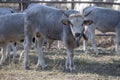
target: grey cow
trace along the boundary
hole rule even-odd
[[[5,61],[5,54],[7,46],[10,42],[14,42],[19,41],[22,39],[24,39],[24,21],[25,13],[14,13],[12,14],[1,15],[0,18],[0,46],[4,47],[3,48],[3,51],[0,64],[3,64]]]
[[[58,9],[51,7],[40,5],[37,4],[31,7],[26,11],[25,24],[24,31],[25,29],[25,39],[24,52],[25,50],[24,59],[24,63],[25,69],[29,69],[28,60],[28,52],[30,48],[31,44],[32,40],[31,42],[33,36],[36,36],[37,43],[36,47],[37,46],[38,59],[37,68],[38,69],[41,64],[41,68],[44,69],[46,66],[45,62],[43,58],[42,45],[44,39],[51,40],[62,40],[64,43],[66,47],[67,51],[67,56],[65,65],[66,69],[72,70],[71,71],[75,69],[74,62],[73,63],[74,52],[74,48],[78,47],[80,45],[79,41],[81,36],[83,36],[84,27],[83,27],[85,22],[86,24],[87,22],[91,23],[93,21],[84,21],[84,19],[82,15],[77,11],[71,10],[66,11]]]
[[[95,29],[96,29],[104,33],[109,32],[116,32],[116,50],[117,54],[119,53],[119,49],[120,37],[120,12],[115,10],[104,8],[100,7],[96,7],[95,6],[91,7],[86,7],[83,11],[83,15],[84,15],[86,20],[92,20],[93,22],[93,24],[89,26],[88,25],[88,30],[86,32],[87,34],[90,38],[92,45],[94,49],[95,54],[96,53],[100,53],[99,52],[96,46],[95,37]],[[87,51],[87,44],[85,41],[84,46],[85,44],[84,50]]]
[[[0,16],[3,15],[8,14],[15,13],[15,10],[11,8],[0,7]],[[13,57],[14,61],[15,60],[16,50],[16,46],[15,48],[13,44],[8,44],[6,53],[7,55],[7,57],[10,51],[11,50],[9,50],[11,46],[14,52]],[[2,49],[2,46],[1,47]]]

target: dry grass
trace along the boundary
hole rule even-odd
[[[89,47],[90,54],[84,54],[83,50],[82,52],[82,47],[79,48],[75,50],[75,56],[74,60],[76,65],[76,72],[74,73],[70,73],[63,70],[64,68],[65,61],[65,57],[66,53],[65,54],[65,49],[63,49],[59,51],[55,49],[48,50],[44,50],[44,52],[45,60],[48,65],[48,69],[43,71],[37,71],[35,70],[35,66],[37,62],[37,57],[34,50],[31,50],[29,56],[29,61],[31,70],[24,70],[23,65],[23,63],[18,64],[14,64],[11,60],[11,62],[12,63],[1,66],[0,67],[0,80],[120,80],[120,57],[114,54],[115,53],[114,48],[114,43],[110,40],[109,42],[108,40],[110,38],[104,39],[103,40],[102,42],[97,41],[99,48],[99,49],[101,52],[101,54],[97,55],[93,54],[93,50]],[[103,43],[104,41],[105,40],[105,43]],[[55,47],[57,46],[55,45],[54,45]],[[112,40],[112,37],[111,38]]]

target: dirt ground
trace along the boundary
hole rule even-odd
[[[66,55],[66,51],[64,47],[60,50],[56,49],[56,42],[53,44],[51,49],[47,50],[44,47],[43,49],[46,63],[48,64],[48,68],[46,70],[42,70],[36,71],[37,56],[34,50],[32,49],[30,50],[29,57],[29,61],[31,70],[24,70],[23,63],[24,62],[14,64],[12,60],[12,55],[11,57],[9,65],[8,63],[4,65],[0,66],[0,80],[120,80],[120,57],[119,55],[115,55],[115,45],[114,40],[115,42],[115,37],[97,37],[97,44],[99,51],[100,49],[100,54],[97,55],[95,54],[94,53],[90,43],[88,48],[89,50],[89,54],[84,53],[84,52],[82,49],[82,43],[81,46],[79,48],[75,49],[75,55],[74,59],[76,67],[76,71],[71,73],[64,70],[65,59]],[[19,49],[17,59],[18,61],[20,51]],[[0,56],[1,58],[1,54]],[[8,59],[7,61],[9,61]]]

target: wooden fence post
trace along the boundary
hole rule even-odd
[[[74,2],[71,3],[71,8],[74,9]],[[71,0],[73,1],[75,0]]]
[[[22,11],[22,3],[19,3],[19,10]],[[23,0],[19,0],[21,1]]]
[[[30,2],[30,0],[19,0],[24,2],[19,3],[19,8],[21,11],[25,10],[28,6]]]
[[[22,2],[23,10],[25,10],[27,8],[30,3],[30,0],[22,0],[27,2],[23,3]]]

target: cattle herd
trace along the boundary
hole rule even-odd
[[[109,32],[116,32],[116,54],[119,54],[120,33],[120,12],[115,10],[101,7],[93,6],[89,6],[83,9],[82,13],[76,10],[65,10],[59,9],[52,7],[47,6],[38,4],[30,4],[27,9],[26,9],[22,12],[16,13],[13,9],[9,8],[0,8],[0,44],[2,52],[1,61],[0,60],[0,65],[4,65],[6,58],[8,58],[10,54],[11,48],[14,50],[13,59],[15,62],[16,54],[16,47],[15,43],[20,42],[22,39],[22,44],[24,48],[22,53],[20,57],[21,57],[23,53],[24,59],[24,68],[28,70],[29,68],[28,58],[28,54],[32,44],[35,44],[38,59],[37,68],[38,70],[41,65],[41,69],[45,69],[47,66],[44,59],[42,48],[44,41],[50,42],[51,43],[56,40],[60,41],[64,41],[63,42],[66,48],[67,58],[66,56],[65,69],[67,70],[74,71],[75,69],[74,60],[73,62],[74,54],[74,49],[80,46],[80,39],[83,38],[84,42],[83,41],[84,46],[83,50],[88,53],[87,46],[87,41],[90,40],[93,47],[95,53],[98,55],[99,51],[96,46],[95,37],[95,29],[96,29],[104,33]],[[33,38],[35,38],[35,43],[32,42]]]

